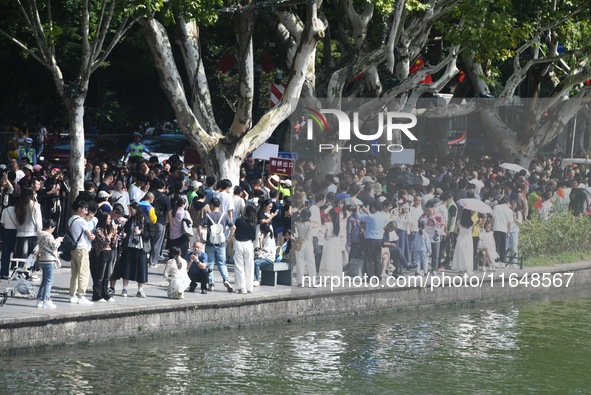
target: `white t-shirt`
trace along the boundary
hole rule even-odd
[[[85,231],[88,229],[88,224],[89,222],[85,219],[75,214],[68,222],[68,226],[70,227],[70,231],[74,239],[79,241],[78,242],[76,249],[84,249],[91,250],[91,242],[88,237]],[[77,238],[81,235],[80,239]]]
[[[508,227],[513,218],[513,212],[508,204],[497,204],[493,210],[493,231],[505,232],[506,234],[508,231]]]

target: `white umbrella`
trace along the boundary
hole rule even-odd
[[[490,206],[478,199],[472,198],[468,198],[464,199],[460,199],[457,203],[463,208],[468,210],[477,212],[485,214],[492,214],[493,210]]]
[[[500,165],[500,167],[517,173],[523,170],[525,170],[527,176],[531,175],[530,174],[529,171],[525,168],[519,165],[512,163],[504,163]]]

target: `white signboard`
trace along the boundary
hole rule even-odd
[[[415,149],[408,149],[406,148],[399,152],[391,152],[391,164],[394,165],[415,165]]]
[[[252,153],[252,157],[255,159],[269,160],[270,157],[278,157],[279,147],[277,144],[264,143],[259,147]]]

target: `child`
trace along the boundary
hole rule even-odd
[[[428,272],[427,265],[427,258],[429,253],[431,253],[431,240],[428,234],[425,230],[425,222],[421,220],[418,224],[418,231],[413,241],[413,250],[415,253],[415,258],[417,261],[417,266],[416,270],[415,275],[419,275],[423,272],[426,276]]]
[[[171,257],[173,258],[168,261],[163,274],[164,280],[169,282],[167,293],[168,297],[172,299],[183,299],[185,289],[190,285],[191,281],[187,272],[187,261],[180,256],[181,251],[179,247],[175,246],[170,249]]]

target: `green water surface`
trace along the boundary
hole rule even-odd
[[[514,394],[539,393],[574,394],[591,394],[591,290],[558,299],[541,299],[524,302],[481,305],[476,307],[439,308],[325,319],[296,323],[180,334],[68,347],[53,347],[40,350],[14,353],[0,357],[0,394],[300,394],[483,394],[487,393]]]

